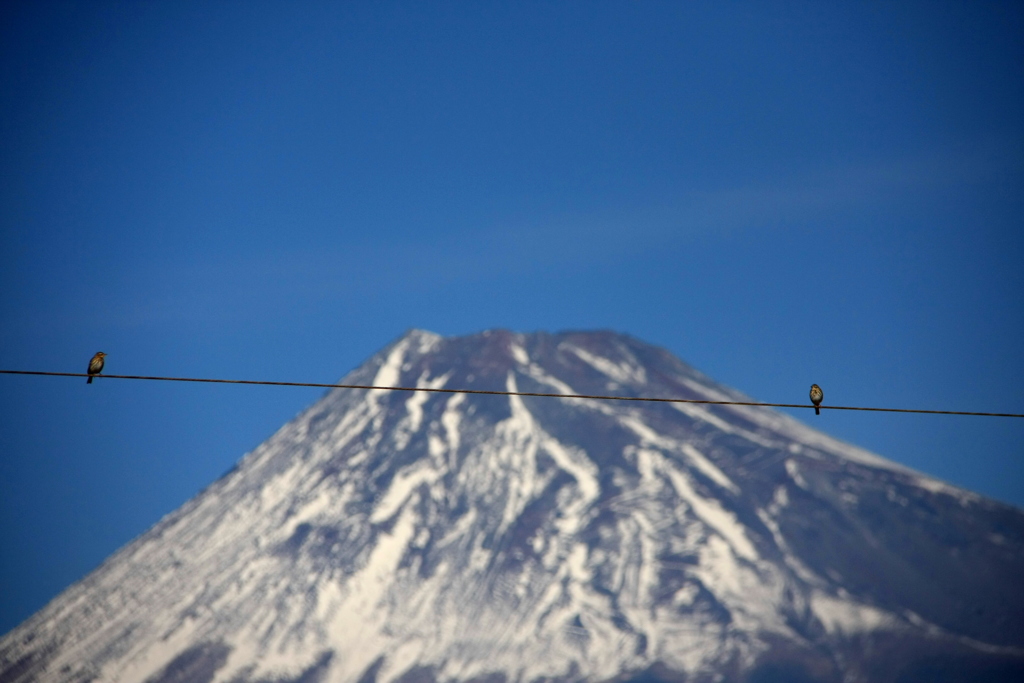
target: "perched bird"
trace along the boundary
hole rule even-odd
[[[89,363],[87,373],[88,371],[89,377],[87,380],[87,384],[92,383],[93,376],[99,375],[102,371],[104,366],[104,357],[107,355],[103,352],[97,352],[92,358]]]
[[[818,406],[820,405],[823,399],[823,390],[816,384],[812,384],[810,391],[810,401],[814,404],[816,415],[820,415],[820,410]]]

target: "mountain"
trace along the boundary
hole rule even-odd
[[[228,473],[0,640],[0,681],[222,682],[419,681],[867,681],[1024,680],[1024,512],[909,470],[766,408],[486,395],[335,389],[287,424]],[[745,400],[659,348],[611,331],[521,334],[497,330],[455,339],[413,330],[345,377],[344,383],[486,390]]]

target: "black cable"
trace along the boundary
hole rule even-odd
[[[437,393],[458,393],[469,394],[610,400],[699,404],[774,407],[813,409],[814,405],[669,398],[544,393],[413,387],[385,387],[361,385],[243,380],[148,376],[125,375],[91,375],[95,378],[214,383],[325,388],[339,388],[363,390],[417,391]],[[882,412],[1023,418],[1024,414],[887,408],[820,405],[819,409]],[[75,377],[90,377],[88,373],[72,373],[10,370],[0,370],[0,374]]]

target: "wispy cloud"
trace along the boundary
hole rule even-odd
[[[96,317],[128,327],[162,322],[216,324],[275,318],[298,310],[311,311],[366,297],[386,298],[431,288],[530,277],[570,277],[581,272],[669,250],[754,231],[800,229],[851,230],[851,218],[898,203],[907,205],[967,191],[972,187],[1019,177],[1024,169],[1024,148],[1020,140],[994,139],[957,148],[816,169],[738,186],[696,190],[682,186],[674,196],[653,198],[647,204],[510,219],[495,217],[488,225],[456,225],[446,229],[407,230],[397,239],[366,238],[373,230],[323,231],[323,244],[271,250],[249,248],[240,253],[204,254],[127,264],[117,273],[105,274],[104,293],[89,310],[65,300],[38,314],[66,324],[81,324]]]

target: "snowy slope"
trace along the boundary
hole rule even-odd
[[[648,680],[913,680],[937,661],[1015,677],[1024,666],[1024,513],[911,471],[834,439],[770,409],[456,394],[334,390],[276,433],[230,472],[0,641],[0,681],[323,681],[612,680],[644,675]],[[345,378],[345,383],[726,399],[743,399],[658,348],[609,332],[522,335],[500,330],[452,340],[413,330]]]

